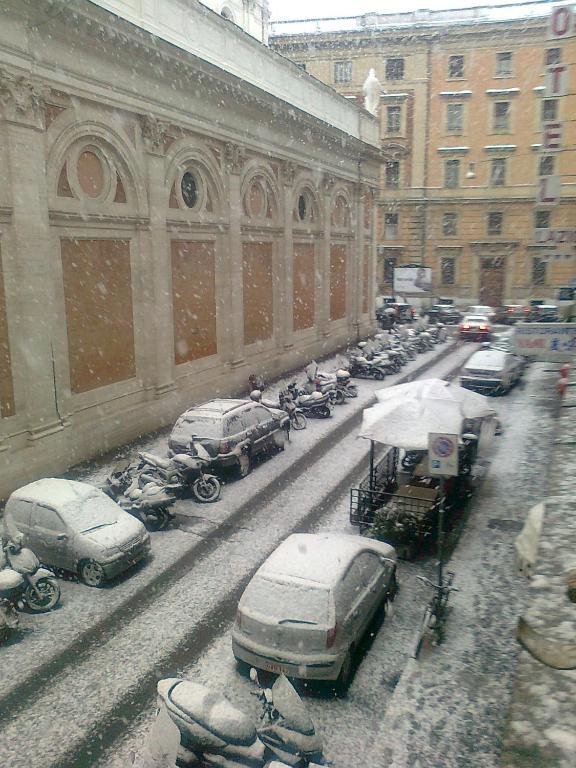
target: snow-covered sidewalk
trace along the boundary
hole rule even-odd
[[[548,479],[548,491],[537,561],[530,584],[525,618],[534,629],[550,640],[576,644],[576,606],[567,599],[566,573],[576,568],[576,370],[572,370],[568,389],[561,405]],[[576,763],[576,670],[556,670],[542,664],[523,650],[519,658],[501,764],[504,768],[572,768]]]

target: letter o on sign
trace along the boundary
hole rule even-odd
[[[551,32],[553,37],[560,38],[567,36],[571,32],[572,11],[570,7],[562,6],[553,9],[551,17]]]

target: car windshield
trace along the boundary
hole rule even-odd
[[[193,413],[186,416],[180,424],[186,424],[186,431],[192,434],[196,435],[200,438],[220,438],[223,434],[223,421],[219,419],[208,417],[199,417]]]
[[[120,509],[116,503],[103,493],[98,492],[79,501],[75,501],[74,504],[66,508],[63,515],[70,526],[75,530],[82,533],[88,532],[97,528],[115,524],[118,519]]]
[[[317,585],[284,581],[277,581],[262,577],[255,577],[248,586],[243,596],[243,608],[250,612],[261,614],[270,620],[280,623],[311,624],[327,624],[329,617],[329,591]]]

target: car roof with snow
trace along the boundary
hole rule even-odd
[[[12,493],[11,498],[20,499],[62,507],[74,504],[91,496],[102,493],[99,489],[90,484],[61,478],[44,478],[21,487]]]
[[[217,416],[226,414],[226,413],[250,402],[245,400],[237,399],[215,399],[193,407],[185,413],[197,413],[200,415],[208,415]]]
[[[464,367],[470,369],[475,368],[501,370],[504,366],[508,352],[496,349],[479,350],[472,355],[470,359],[466,362]]]
[[[468,314],[463,318],[463,322],[482,322],[489,323],[488,317],[484,315],[472,314]]]
[[[332,533],[322,533],[318,534],[293,534],[283,541],[257,571],[257,575],[265,577],[281,576],[286,577],[295,577],[308,581],[330,586],[345,572],[353,558],[360,552],[364,550],[372,551],[380,555],[395,559],[396,555],[393,547],[387,543],[355,535]]]

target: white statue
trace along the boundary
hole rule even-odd
[[[378,110],[381,91],[381,86],[379,81],[376,76],[375,70],[371,68],[363,86],[364,100],[364,106],[367,111],[376,116]]]

